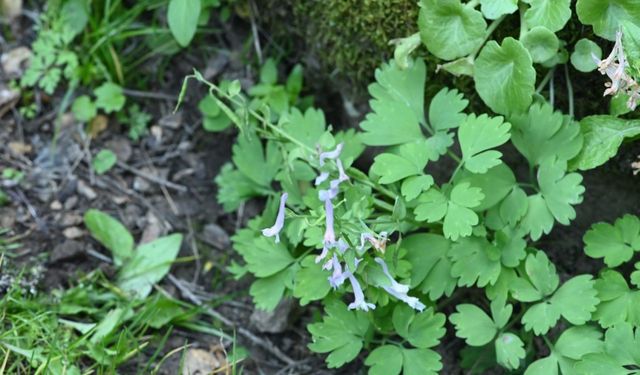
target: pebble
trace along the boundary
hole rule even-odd
[[[89,200],[93,200],[97,198],[97,193],[87,184],[82,180],[79,180],[77,186],[77,192]]]
[[[293,310],[294,302],[290,297],[285,299],[281,300],[274,310],[270,312],[259,309],[254,310],[250,318],[251,324],[259,331],[265,333],[281,333],[285,331],[289,324],[289,313]]]
[[[83,246],[80,242],[73,240],[66,240],[56,246],[55,246],[50,256],[50,262],[56,262],[74,257],[82,253],[83,253]]]
[[[225,230],[215,223],[211,223],[204,226],[201,235],[204,242],[221,250],[228,249],[231,245],[229,236]]]
[[[84,233],[80,228],[76,227],[69,227],[64,230],[63,233],[64,236],[69,239],[76,239],[81,237],[85,234]]]

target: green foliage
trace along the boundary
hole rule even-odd
[[[111,150],[103,149],[93,158],[92,163],[92,167],[94,171],[98,174],[103,174],[110,170],[117,162],[117,157],[115,153]]]
[[[201,0],[170,0],[167,11],[167,17],[169,28],[172,34],[176,40],[182,47],[186,47],[191,41],[195,35],[201,10]]]

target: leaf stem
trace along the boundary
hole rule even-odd
[[[488,26],[485,37],[482,43],[469,55],[471,60],[473,61],[478,53],[489,39],[492,34],[495,30],[502,22],[506,17],[506,15],[504,15],[495,20]]]
[[[473,8],[477,7],[477,5],[481,2],[478,0],[472,0],[467,3],[464,5],[468,8]]]
[[[552,67],[543,78],[542,80],[536,89],[535,93],[539,94],[549,82],[555,72],[555,67]]]
[[[564,64],[564,69],[566,82],[568,99],[569,111],[569,115],[572,119],[574,116],[574,96],[572,84],[570,77],[568,68],[567,64]]]

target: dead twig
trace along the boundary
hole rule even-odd
[[[269,352],[288,365],[292,366],[298,363],[298,362],[289,357],[273,344],[269,340],[258,337],[250,331],[242,327],[236,327],[236,324],[227,318],[211,308],[206,307],[201,299],[191,292],[191,290],[185,286],[185,282],[169,274],[168,277],[172,284],[178,288],[183,296],[196,305],[204,308],[205,312],[227,326],[234,327],[240,335]]]
[[[132,167],[124,163],[125,162],[118,161],[117,166],[127,171],[135,174],[150,181],[174,190],[181,192],[185,192],[189,189],[182,185],[177,184],[167,180],[149,174],[145,172],[138,169]]]
[[[127,96],[142,98],[155,99],[166,100],[176,102],[178,97],[176,95],[172,95],[163,93],[159,93],[143,91],[128,89],[123,89],[123,93]]]

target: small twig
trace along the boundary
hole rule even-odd
[[[254,12],[256,12],[256,8],[254,2],[250,0],[250,9],[249,13],[253,37],[254,45],[258,59],[259,64],[262,65],[263,61],[263,57],[260,42],[259,35],[255,18]]]
[[[125,162],[118,161],[117,166],[125,170],[135,174],[150,181],[158,184],[175,190],[181,192],[185,192],[189,189],[182,185],[177,184],[167,180],[149,174],[138,169],[132,167],[124,163]]]
[[[112,260],[108,257],[92,249],[88,249],[86,250],[87,254],[104,262],[110,264],[112,263]]]
[[[176,95],[173,95],[162,93],[149,92],[130,89],[123,89],[123,93],[127,96],[142,98],[155,99],[166,100],[176,102],[178,98]]]
[[[194,294],[186,287],[184,286],[182,281],[170,274],[169,273],[168,278],[180,291],[182,295],[196,305],[204,308],[207,314],[218,320],[226,326],[235,327],[238,333],[270,353],[288,365],[295,365],[297,362],[289,357],[273,344],[269,340],[258,337],[248,330],[242,327],[236,327],[236,324],[213,309],[205,306],[202,300]]]

